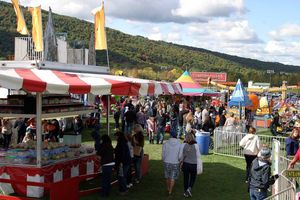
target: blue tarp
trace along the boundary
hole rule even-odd
[[[239,106],[240,101],[241,102],[241,106],[247,106],[245,107],[252,106],[252,100],[249,98],[248,93],[245,89],[243,85],[240,80],[239,78],[237,84],[233,93],[233,95],[231,99],[228,103],[229,106]]]

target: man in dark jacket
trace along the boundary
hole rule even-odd
[[[17,143],[23,142],[22,141],[25,135],[26,131],[26,127],[25,122],[22,118],[19,118],[15,121],[14,128],[18,128],[17,131],[18,129],[18,134]]]
[[[125,134],[131,134],[132,132],[133,123],[136,121],[136,115],[135,108],[133,107],[131,107],[130,111],[128,111],[124,114],[125,122]]]
[[[220,106],[218,112],[218,113],[220,117],[225,109],[224,104],[220,104],[222,105]]]
[[[157,144],[159,144],[159,137],[160,139],[160,143],[163,144],[164,137],[165,131],[166,123],[169,119],[169,116],[162,112],[164,111],[160,110],[159,109],[158,115],[154,118],[157,123]],[[160,136],[161,134],[161,138]]]
[[[249,182],[250,190],[250,195],[251,199],[264,199],[268,197],[268,193],[267,189],[268,189],[270,185],[274,184],[278,177],[278,175],[275,175],[271,176],[271,161],[270,163],[271,152],[269,148],[265,147],[261,150],[261,157],[255,159],[252,163],[249,177],[250,179],[250,184]]]
[[[270,130],[273,136],[276,136],[277,134],[277,126],[280,126],[279,121],[280,115],[279,117],[278,110],[274,110],[274,114],[272,114],[272,120],[270,124]]]
[[[226,121],[226,110],[223,110],[222,113],[222,115],[220,115],[219,126],[224,126],[224,125]]]

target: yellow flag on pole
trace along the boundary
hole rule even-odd
[[[43,47],[42,30],[42,23],[41,12],[41,8],[39,5],[38,7],[30,8],[29,6],[28,11],[31,13],[32,17],[32,36],[35,46],[35,51],[39,52],[42,51],[43,51]]]
[[[102,50],[107,49],[106,35],[105,28],[105,19],[104,6],[100,6],[102,7],[98,7],[94,9],[93,9],[91,13],[95,16],[95,50]]]
[[[18,32],[23,35],[28,35],[28,31],[24,18],[23,14],[20,8],[19,9],[19,5],[18,0],[11,0],[12,3],[14,7],[15,12],[17,16],[17,32]]]

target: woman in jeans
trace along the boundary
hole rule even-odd
[[[97,151],[97,159],[100,160],[102,168],[102,184],[101,197],[106,198],[104,197],[109,197],[111,186],[111,176],[112,168],[113,170],[115,164],[114,159],[112,142],[110,138],[107,134],[106,134],[102,136],[102,143],[100,147]]]
[[[185,191],[183,195],[186,197],[191,196],[189,197],[193,197],[191,192],[194,184],[196,180],[197,170],[197,158],[200,157],[200,152],[201,150],[198,145],[193,134],[188,132],[185,136],[185,141],[181,146],[179,157],[183,162],[182,169],[184,177],[184,191]]]
[[[124,133],[122,132],[116,132],[114,135],[117,142],[117,144],[115,148],[115,167],[117,170],[117,174],[119,186],[119,192],[117,192],[121,195],[125,195],[129,194],[128,188],[126,182],[126,176],[127,172],[131,165],[131,160],[129,148],[127,142],[127,140]]]
[[[139,183],[141,179],[142,171],[141,164],[142,166],[142,161],[144,156],[144,152],[142,148],[142,151],[140,152],[140,156],[138,156],[134,155],[133,163],[134,165],[136,177],[135,183]],[[140,124],[135,124],[133,128],[133,129],[135,133],[133,136],[134,144],[136,146],[141,146],[143,148],[144,146],[144,140],[143,129]]]

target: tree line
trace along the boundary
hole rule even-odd
[[[191,72],[200,72],[204,70],[211,72],[227,72],[227,81],[237,81],[239,77],[245,85],[249,79],[255,82],[269,82],[267,71],[271,69],[276,72],[272,75],[272,85],[278,86],[282,85],[282,81],[288,79],[290,84],[297,84],[300,79],[299,66],[285,65],[280,63],[268,62],[264,62],[252,59],[239,57],[211,51],[205,49],[179,45],[162,41],[153,41],[141,36],[132,36],[110,28],[106,28],[107,40],[109,55],[109,62],[112,75],[118,70],[122,70],[124,75],[139,78],[158,80],[175,81],[187,69]],[[0,59],[5,60],[10,55],[14,55],[14,37],[22,37],[16,30],[17,23],[15,13],[11,3],[0,1]],[[85,48],[88,48],[90,36],[94,29],[94,24],[77,18],[60,15],[53,13],[54,24],[56,32],[63,32],[68,34],[68,43],[72,48],[74,40],[85,40]],[[107,56],[106,51],[96,51],[96,61],[98,66],[107,66]],[[31,33],[31,17],[26,8],[22,7],[23,14],[29,30]],[[42,15],[43,27],[47,24],[48,11],[42,10]],[[282,71],[293,73],[289,77],[278,74]],[[161,68],[161,66],[167,66],[167,69]]]

